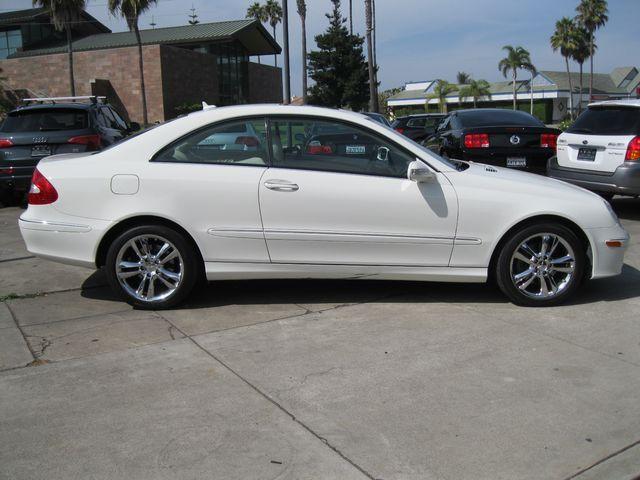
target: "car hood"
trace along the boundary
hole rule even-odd
[[[531,173],[477,163],[469,162],[469,168],[455,172],[446,172],[446,176],[450,180],[457,192],[461,209],[470,209],[471,204],[484,205],[484,215],[497,215],[509,213],[509,217],[522,219],[540,215],[554,215],[563,217],[571,220],[584,228],[595,228],[612,226],[618,222],[617,218],[606,201],[596,194],[577,186],[554,179]]]

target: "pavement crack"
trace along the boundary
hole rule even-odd
[[[34,350],[27,339],[27,336],[21,326],[18,322],[17,317],[8,302],[4,302],[6,307],[10,314],[25,343],[28,350],[33,358],[33,361],[37,361],[38,359]]]
[[[592,464],[565,478],[564,480],[571,480],[576,478],[580,476],[590,470],[615,457],[621,454],[630,449],[640,445],[640,440],[639,440],[614,452]],[[637,476],[633,478],[638,478]]]

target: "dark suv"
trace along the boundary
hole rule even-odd
[[[440,123],[445,117],[447,115],[441,114],[416,114],[403,117],[399,117],[393,122],[392,126],[396,131],[404,135],[417,142],[421,141],[433,134]]]
[[[139,128],[137,123],[127,124],[117,112],[100,97],[67,97],[69,98],[33,99],[24,99],[25,104],[10,112],[0,127],[0,201],[8,203],[19,198],[29,189],[32,175],[39,160],[49,155],[97,150],[117,142]]]

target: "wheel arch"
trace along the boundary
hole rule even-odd
[[[183,227],[177,223],[166,218],[154,215],[141,215],[139,216],[127,217],[118,222],[109,229],[103,236],[99,243],[96,253],[95,263],[98,268],[103,267],[106,262],[107,253],[110,245],[118,236],[130,228],[142,225],[161,225],[173,229],[185,237],[185,238],[192,246],[197,255],[201,261],[203,275],[204,273],[204,259],[201,250],[192,235]]]
[[[590,254],[593,250],[591,241],[585,231],[577,224],[573,221],[563,216],[551,214],[541,214],[529,217],[518,222],[510,227],[507,231],[503,233],[499,240],[494,247],[490,259],[488,277],[493,279],[495,276],[496,263],[501,249],[515,231],[533,224],[545,222],[557,223],[563,225],[574,233],[582,243],[585,249],[585,253],[588,264],[585,270],[591,277],[592,271],[593,260]]]

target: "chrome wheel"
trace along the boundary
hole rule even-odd
[[[142,302],[156,302],[168,299],[175,293],[183,280],[184,264],[182,257],[174,244],[162,237],[155,235],[141,235],[130,239],[119,250],[115,263],[115,272],[119,283],[130,296]]]
[[[570,284],[575,275],[576,263],[576,256],[570,244],[558,234],[550,233],[540,233],[527,238],[515,249],[510,262],[510,274],[512,282],[519,291],[528,297],[536,299],[544,299],[556,296],[565,290]]]

